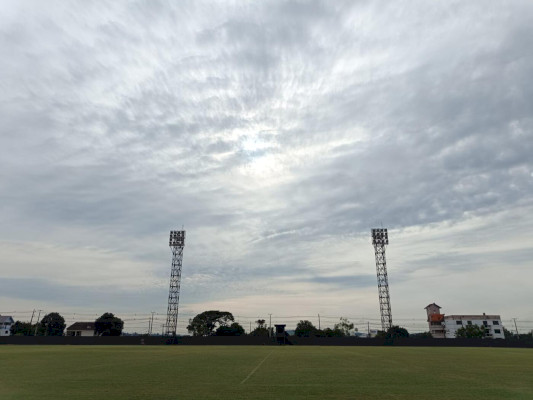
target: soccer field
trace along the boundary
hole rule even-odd
[[[329,347],[307,346],[0,346],[0,396],[1,400],[22,399],[159,399],[367,399],[533,399],[533,349],[412,347]]]

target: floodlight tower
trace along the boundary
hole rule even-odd
[[[385,246],[389,244],[387,229],[379,228],[371,230],[372,236],[372,241],[375,251],[376,266],[377,274],[378,290],[381,316],[382,330],[385,331],[392,326],[392,320],[390,300],[388,280],[386,264]]]
[[[167,318],[165,328],[165,334],[168,336],[175,336],[176,334],[178,317],[178,308],[180,289],[180,285],[183,253],[185,238],[185,230],[179,231],[170,231],[169,245],[172,252],[172,263],[170,279],[170,284],[168,301]]]

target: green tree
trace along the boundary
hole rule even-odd
[[[481,338],[485,337],[485,328],[481,326],[475,324],[472,324],[464,326],[456,331],[456,337],[459,338]]]
[[[45,336],[63,336],[66,325],[64,319],[58,312],[53,312],[46,315],[42,318],[40,322],[40,326],[42,327],[42,331]]]
[[[241,336],[245,334],[245,330],[244,329],[239,323],[235,322],[228,326],[226,325],[221,325],[216,329],[215,334],[217,336]]]
[[[322,331],[322,335],[326,337],[344,337],[345,335],[343,331],[336,326],[333,329],[328,327],[329,328],[326,328]]]
[[[511,331],[510,331],[504,327],[503,326],[503,330],[505,339],[509,339],[516,338],[516,333],[514,333]]]
[[[385,338],[387,337],[387,333],[386,331],[378,330],[375,336],[375,338]]]
[[[309,337],[316,336],[317,330],[317,329],[310,321],[306,320],[300,320],[296,326],[295,335],[301,337]]]
[[[342,334],[339,336],[350,336],[350,331],[354,328],[354,324],[349,322],[350,321],[346,318],[340,317],[340,322],[334,325],[334,331],[340,332]]]
[[[189,324],[186,329],[195,336],[208,336],[212,335],[218,323],[219,326],[227,326],[229,322],[234,322],[234,316],[229,312],[212,310],[203,312],[197,315],[192,319],[189,320]]]
[[[428,331],[426,332],[425,332],[410,334],[410,336],[408,337],[415,338],[433,338],[432,334]]]
[[[124,322],[120,318],[116,317],[113,313],[105,313],[101,316],[95,320],[95,334],[101,336],[120,336],[122,332],[124,326]]]
[[[35,325],[33,325],[28,322],[25,322],[17,321],[11,326],[10,330],[10,334],[14,336],[33,336],[34,334],[35,329]]]
[[[386,334],[386,338],[388,339],[392,339],[404,337],[409,337],[409,335],[408,331],[404,328],[397,326],[392,326],[387,330]]]
[[[529,340],[529,341],[533,340],[533,330],[532,332],[519,334],[519,336],[518,336],[520,340]]]
[[[269,329],[266,324],[266,321],[263,319],[258,319],[256,322],[257,326],[250,334],[250,335],[255,336],[263,336],[261,337],[273,336],[273,329],[271,328]]]

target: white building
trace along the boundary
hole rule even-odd
[[[445,336],[448,338],[455,338],[457,330],[467,325],[477,325],[484,328],[486,338],[503,339],[505,338],[501,319],[499,315],[486,315],[485,313],[482,315],[453,315],[445,316],[444,319]]]
[[[9,316],[0,316],[0,336],[10,336],[10,332],[11,328],[14,323],[13,317]]]
[[[70,326],[66,330],[66,336],[95,336],[95,322],[76,322]]]
[[[485,331],[485,337],[497,339],[505,339],[504,332],[500,316],[498,315],[487,315],[484,313],[481,315],[445,315],[440,312],[441,307],[434,303],[425,307],[427,314],[427,318],[429,330],[434,338],[456,338],[456,334],[459,329],[468,325],[477,325],[483,327]]]

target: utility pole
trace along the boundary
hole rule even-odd
[[[39,322],[40,314],[42,310],[37,310],[39,311],[38,315],[35,329],[34,334],[34,336],[37,336],[37,330]]]
[[[370,337],[370,332],[369,321],[367,321],[368,336],[369,339]]]
[[[513,318],[514,323],[516,332],[517,338],[519,338],[519,333],[517,327],[516,318]]]
[[[147,334],[152,335],[153,325],[153,321],[155,312],[152,311],[151,314],[151,319],[149,325],[149,333]]]
[[[35,309],[33,309],[33,310],[30,322],[30,328],[33,320],[33,319],[35,311]]]
[[[320,331],[321,327],[320,314],[318,314],[318,320],[319,324],[318,322],[319,328]]]
[[[270,312],[269,317],[269,337],[271,337],[271,318],[272,314]]]
[[[250,326],[249,334],[250,333],[252,332],[252,324],[250,320],[250,324],[249,322]]]

